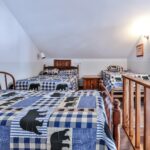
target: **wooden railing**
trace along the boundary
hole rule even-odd
[[[129,138],[132,145],[135,150],[140,150],[144,149],[145,150],[149,150],[150,148],[150,82],[148,81],[143,81],[143,80],[131,77],[132,76],[123,75],[123,127],[125,131]],[[142,94],[144,94],[144,103],[142,107],[141,105],[141,100],[142,102],[141,95]],[[144,122],[142,121],[143,119],[144,117]],[[142,127],[143,123],[145,125]],[[143,112],[142,110],[143,108]]]

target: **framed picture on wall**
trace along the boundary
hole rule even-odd
[[[143,57],[144,55],[144,44],[142,43],[143,44],[138,44],[136,47],[136,56],[139,57]]]

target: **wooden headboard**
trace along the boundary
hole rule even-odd
[[[51,69],[56,68],[60,70],[66,70],[73,69],[77,69],[79,74],[79,66],[71,66],[71,60],[59,60],[55,59],[54,62],[54,66],[48,66],[44,65],[43,70],[43,71],[47,69]]]
[[[63,68],[70,68],[71,66],[71,60],[54,60],[54,67]]]

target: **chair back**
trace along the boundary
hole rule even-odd
[[[13,75],[7,72],[1,71],[0,72],[0,78],[1,76],[0,85],[0,89],[3,89],[3,83],[5,87],[5,89],[10,89],[10,86],[12,90],[13,89],[17,88],[16,87],[15,83],[15,79]],[[11,85],[10,84],[11,82]]]

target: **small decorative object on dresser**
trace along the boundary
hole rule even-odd
[[[95,89],[99,90],[99,86],[100,80],[101,79],[100,75],[86,75],[84,76],[83,77],[83,86],[84,90],[89,89]]]

